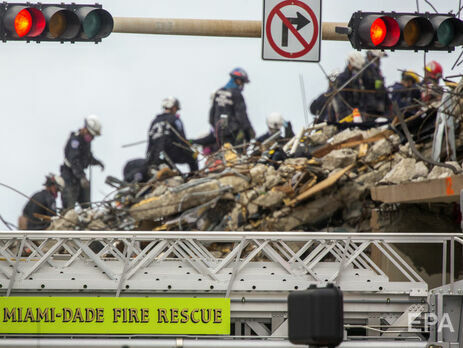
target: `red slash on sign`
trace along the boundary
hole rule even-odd
[[[319,32],[318,23],[317,19],[312,9],[304,3],[298,0],[288,0],[280,3],[271,11],[268,17],[266,28],[266,33],[270,46],[280,55],[287,58],[298,58],[305,55],[313,48],[317,41]],[[296,29],[291,22],[282,12],[281,9],[288,6],[298,6],[307,12],[311,18],[314,28],[314,33],[309,43],[298,31],[300,28]],[[278,46],[273,38],[271,29],[272,27],[272,22],[277,16],[295,37],[303,47],[302,51],[294,52],[287,52]]]

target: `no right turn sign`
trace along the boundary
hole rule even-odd
[[[295,61],[316,62],[320,62],[321,32],[321,0],[264,0],[264,7],[262,57],[265,60],[278,60]]]

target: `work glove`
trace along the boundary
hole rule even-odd
[[[243,130],[240,130],[237,135],[236,138],[236,143],[242,143],[245,139],[245,134]]]
[[[383,81],[381,80],[375,80],[375,88],[376,90],[384,88],[383,87]]]
[[[292,125],[290,121],[284,121],[284,137],[287,138],[291,138],[295,136],[294,132],[292,128]]]
[[[87,178],[84,177],[80,179],[80,186],[84,189],[89,189],[90,187],[90,183]]]

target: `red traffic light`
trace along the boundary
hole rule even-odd
[[[389,16],[379,15],[365,15],[359,24],[359,29],[358,33],[362,41],[370,48],[392,47],[396,45],[400,39],[400,29],[399,25],[395,19]]]
[[[42,34],[46,26],[46,22],[43,13],[39,10],[33,7],[13,6],[7,11],[5,19],[5,26],[8,28],[13,29],[15,34],[19,37],[24,37],[33,38],[38,36]]]
[[[400,39],[400,29],[398,23],[391,17],[384,16],[375,19],[372,24],[370,28],[370,34],[372,43],[376,48],[377,46],[390,47],[395,46]]]
[[[0,38],[4,41],[12,40],[39,41],[56,41],[61,42],[68,41],[73,42],[77,41],[98,42],[111,34],[114,24],[111,14],[99,5],[57,4],[43,4],[17,3],[11,4],[4,2],[0,4]]]
[[[463,45],[463,21],[450,14],[431,14],[384,12],[377,13],[360,11],[354,13],[349,23],[349,27],[348,36],[354,48],[359,49],[365,49],[436,50],[445,50],[452,51],[457,45]]]

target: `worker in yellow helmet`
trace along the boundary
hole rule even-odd
[[[396,82],[391,88],[391,102],[397,102],[399,107],[403,112],[405,116],[410,116],[414,114],[419,107],[417,100],[420,100],[421,96],[420,90],[418,85],[421,81],[420,77],[413,71],[409,70],[402,72],[401,82]],[[416,107],[412,106],[416,105]]]

